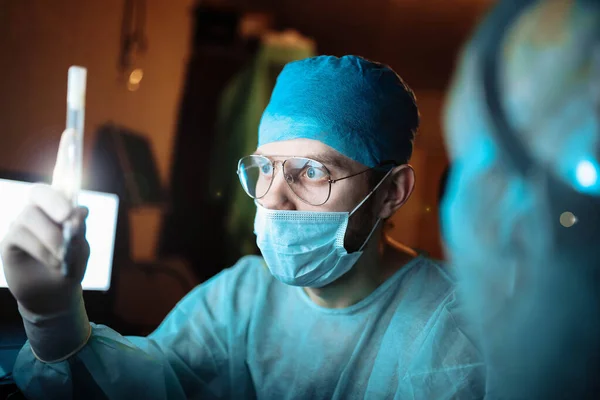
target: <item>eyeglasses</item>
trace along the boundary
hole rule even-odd
[[[327,202],[331,194],[331,185],[337,182],[360,175],[368,171],[390,165],[396,165],[395,161],[386,161],[376,166],[351,175],[336,179],[332,179],[329,171],[321,162],[303,157],[291,157],[281,161],[273,161],[267,157],[260,155],[249,155],[239,160],[237,172],[242,186],[247,194],[254,199],[261,199],[266,195],[271,187],[277,171],[277,166],[281,165],[284,179],[291,190],[300,200],[310,205],[319,206]]]

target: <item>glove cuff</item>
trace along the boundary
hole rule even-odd
[[[19,304],[19,311],[23,319],[25,329],[32,352],[37,359],[45,363],[53,363],[62,361],[72,356],[84,347],[87,343],[91,335],[91,328],[85,308],[82,296],[79,296],[79,300],[75,307],[67,311],[51,315],[38,315],[30,312]]]

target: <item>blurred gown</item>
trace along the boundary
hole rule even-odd
[[[481,347],[487,369],[487,398],[561,399],[600,398],[600,284],[600,200],[599,183],[580,185],[579,165],[598,166],[600,151],[600,0],[556,0],[536,2],[512,21],[501,21],[503,6],[523,7],[524,1],[501,1],[464,50],[452,88],[446,112],[446,137],[453,165],[443,206],[444,237],[459,283],[459,295],[468,307],[468,316],[476,325],[476,340]],[[498,67],[501,106],[517,137],[511,139],[522,143],[534,164],[528,174],[518,173],[496,136],[510,132],[496,132],[482,90],[482,67],[478,62],[490,44],[489,27],[503,22],[505,26]],[[562,212],[573,211],[580,220],[572,229],[559,224]],[[593,205],[587,211],[576,209],[582,202]]]
[[[425,257],[417,257],[398,271],[370,295],[355,305],[342,309],[327,309],[315,305],[301,288],[284,285],[273,278],[260,257],[248,256],[193,291],[179,303],[157,330],[147,338],[122,336],[105,326],[93,325],[93,335],[85,347],[68,360],[52,364],[45,364],[35,359],[27,343],[19,355],[14,372],[18,386],[30,399],[135,399],[210,399],[214,398],[247,399],[468,399],[482,398],[485,386],[480,355],[461,327],[462,322],[455,298],[453,282],[447,271]]]

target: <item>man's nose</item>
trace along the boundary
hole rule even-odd
[[[297,209],[295,202],[295,197],[285,180],[284,175],[281,168],[277,168],[270,188],[265,196],[259,200],[261,205],[267,209],[282,210],[293,210]]]

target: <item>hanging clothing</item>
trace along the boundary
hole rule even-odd
[[[286,44],[284,35],[283,41],[267,40],[263,42],[250,66],[238,74],[225,89],[220,101],[216,143],[213,150],[210,173],[209,196],[213,202],[224,203],[227,217],[225,226],[226,238],[230,251],[228,261],[230,266],[243,255],[257,253],[253,230],[255,211],[255,205],[240,186],[238,178],[235,172],[238,160],[242,157],[253,153],[256,149],[258,141],[258,129],[261,117],[269,101],[277,76],[285,64],[289,62],[314,56],[315,48],[309,44],[297,45]]]

